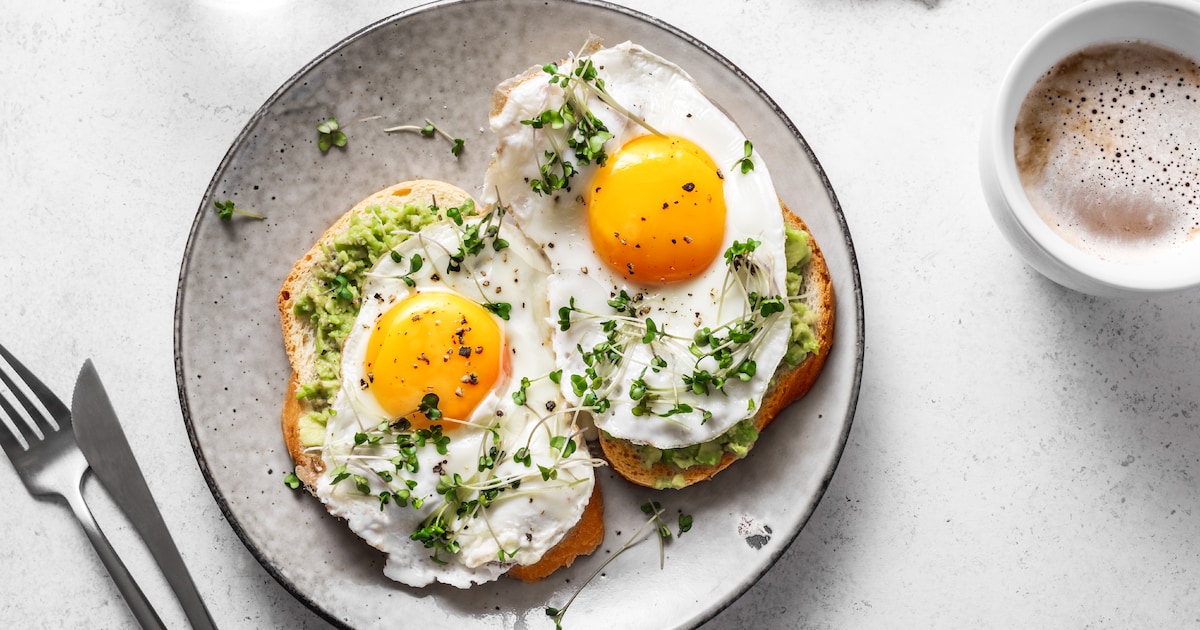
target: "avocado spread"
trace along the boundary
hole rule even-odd
[[[441,217],[437,206],[408,202],[404,206],[374,205],[348,219],[348,226],[323,247],[312,273],[313,279],[295,302],[294,311],[298,316],[307,318],[314,334],[316,381],[304,384],[297,391],[296,398],[308,401],[313,409],[299,419],[300,441],[305,446],[317,446],[323,444],[326,422],[333,412],[330,405],[340,386],[340,365],[342,345],[356,318],[361,304],[360,292],[367,274],[375,265],[379,258],[417,231]],[[473,211],[473,204],[469,199],[463,207],[464,215]]]
[[[674,470],[682,470],[693,466],[718,464],[725,452],[741,459],[747,454],[758,436],[752,416],[740,421],[725,433],[705,443],[672,449],[658,449],[649,445],[640,445],[638,449],[647,469],[659,462]],[[818,349],[818,342],[811,328],[815,316],[802,302],[793,300],[790,303],[792,311],[790,319],[791,331],[788,348],[783,359],[787,368],[794,368]],[[792,299],[803,294],[803,272],[812,255],[808,233],[787,226],[785,233],[785,253],[787,272],[785,281],[787,296]],[[656,479],[656,488],[678,488],[686,485],[682,474],[669,474]]]

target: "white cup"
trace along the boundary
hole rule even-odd
[[[983,191],[997,226],[1033,268],[1057,283],[1078,291],[1099,296],[1128,297],[1171,292],[1200,286],[1200,239],[1193,238],[1178,246],[1160,247],[1134,260],[1109,258],[1088,252],[1067,241],[1043,219],[1030,202],[1020,181],[1014,150],[1014,130],[1022,102],[1037,80],[1064,57],[1094,44],[1141,41],[1167,48],[1194,60],[1200,60],[1200,0],[1092,0],[1063,13],[1037,32],[1014,59],[1000,88],[998,97],[983,123],[980,162]],[[1200,109],[1195,123],[1200,126]]]

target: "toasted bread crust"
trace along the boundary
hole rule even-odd
[[[283,284],[277,300],[285,346],[292,368],[281,413],[281,427],[286,447],[296,466],[296,474],[311,494],[324,467],[319,451],[305,448],[301,442],[299,426],[301,417],[311,409],[305,402],[295,398],[300,385],[315,379],[314,358],[314,334],[307,320],[296,315],[294,311],[296,300],[303,295],[311,280],[324,248],[332,244],[335,237],[347,228],[352,217],[376,205],[399,205],[418,200],[435,200],[438,206],[446,208],[460,205],[470,198],[469,194],[449,184],[432,180],[413,180],[394,185],[373,194],[355,205],[328,228],[318,241],[293,267]],[[604,534],[603,503],[597,481],[582,517],[558,544],[546,552],[540,561],[531,565],[513,567],[506,573],[522,581],[534,581],[542,579],[560,568],[570,566],[577,556],[591,554],[602,542]]]
[[[760,432],[778,416],[788,405],[804,396],[816,381],[827,358],[833,342],[835,308],[834,303],[834,291],[828,267],[820,248],[803,221],[784,207],[782,211],[786,223],[791,227],[809,233],[812,256],[806,272],[804,281],[810,296],[806,303],[818,316],[812,327],[818,341],[818,350],[794,368],[788,369],[781,367],[764,396],[758,412],[754,417],[755,428]],[[647,469],[639,452],[638,446],[626,440],[610,437],[601,432],[600,442],[603,453],[613,470],[630,482],[655,489],[657,480],[670,479],[682,474],[684,487],[709,479],[739,459],[730,453],[724,453],[720,461],[713,465],[697,465],[682,470],[657,462]]]

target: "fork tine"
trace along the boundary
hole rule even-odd
[[[17,412],[4,395],[0,392],[0,408],[13,426],[0,426],[0,446],[12,459],[15,453],[20,453],[26,449],[19,440],[28,441],[21,428],[21,424]],[[4,425],[4,422],[0,421],[0,425]]]
[[[52,391],[47,387],[0,344],[0,353],[29,389],[51,415],[59,429],[69,427],[70,411]],[[55,431],[55,429],[10,378],[4,370],[0,370],[0,377],[29,414],[30,418],[38,425],[38,429],[44,434]],[[15,415],[13,419],[15,425]]]

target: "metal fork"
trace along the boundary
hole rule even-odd
[[[160,618],[99,527],[83,498],[82,484],[89,465],[77,444],[71,422],[70,409],[0,344],[0,353],[16,375],[53,418],[54,423],[34,404],[0,364],[0,377],[10,394],[26,411],[29,421],[25,420],[0,390],[0,408],[10,421],[12,433],[0,425],[0,444],[28,490],[34,497],[59,496],[66,500],[142,628],[165,628]],[[31,424],[36,433],[27,430]]]

